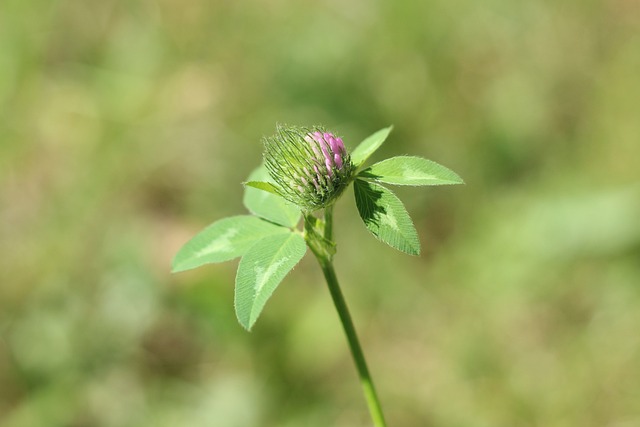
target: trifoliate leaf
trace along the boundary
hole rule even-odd
[[[369,136],[356,147],[351,154],[351,161],[356,167],[360,167],[382,144],[386,139],[394,126],[391,126],[380,130]]]
[[[192,269],[208,263],[223,262],[241,256],[254,244],[266,236],[290,232],[289,229],[276,225],[251,215],[226,218],[215,222],[203,230],[186,243],[175,256],[172,265],[172,273]]]
[[[243,201],[248,210],[254,214],[273,222],[289,227],[295,227],[299,221],[301,216],[301,212],[299,208],[287,201],[281,197],[266,191],[248,186],[245,190]],[[265,167],[261,166],[252,172],[247,181],[260,181],[273,183]]]
[[[248,330],[253,326],[269,298],[283,279],[303,257],[306,251],[306,244],[303,237],[297,233],[289,232],[289,233],[270,236],[264,238],[254,245],[242,258],[237,271],[235,294],[235,308],[237,317],[241,325]]]
[[[420,245],[418,235],[413,223],[401,201],[389,190],[378,184],[356,179],[354,183],[354,189],[357,207],[360,215],[369,231],[377,238],[383,242],[401,251],[411,255],[420,255]]]
[[[364,178],[369,178],[381,182],[398,185],[411,185],[415,186],[426,185],[441,185],[462,184],[463,180],[455,173],[449,169],[437,163],[423,158],[411,156],[398,156],[377,163],[359,173],[358,176]]]

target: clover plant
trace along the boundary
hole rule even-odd
[[[251,174],[245,184],[244,204],[251,214],[230,217],[214,222],[186,243],[177,254],[173,262],[173,272],[188,270],[205,264],[225,261],[240,257],[235,286],[235,311],[239,322],[247,331],[253,327],[268,300],[282,280],[304,256],[308,247],[318,260],[344,329],[361,382],[374,425],[386,426],[381,407],[345,301],[340,289],[332,261],[336,251],[333,233],[333,207],[348,185],[353,183],[357,209],[367,229],[379,240],[398,250],[411,255],[420,255],[420,242],[414,225],[401,200],[382,184],[418,186],[462,184],[462,179],[452,171],[432,161],[419,157],[399,155],[365,167],[365,163],[387,138],[392,127],[385,128],[368,137],[349,154],[341,138],[319,126],[311,127],[277,126],[275,135],[264,139],[264,163]]]

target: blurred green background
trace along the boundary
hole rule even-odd
[[[241,182],[261,160],[261,137],[272,133],[277,122],[305,125],[320,123],[342,135],[350,148],[374,131],[393,123],[395,131],[373,160],[400,154],[421,155],[450,167],[465,179],[467,186],[397,190],[415,221],[424,246],[422,257],[407,257],[377,242],[362,225],[349,192],[337,206],[338,270],[391,426],[529,426],[640,427],[640,4],[636,0],[483,1],[460,0],[319,2],[168,0],[5,0],[0,3],[0,425],[8,427],[220,426],[225,427],[368,426],[370,422],[342,332],[317,265],[309,254],[277,291],[251,334],[241,330],[232,308],[236,261],[170,276],[171,257],[194,233],[220,217],[243,213]]]

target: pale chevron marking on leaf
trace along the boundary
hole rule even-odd
[[[428,174],[418,169],[414,168],[409,164],[406,163],[402,165],[402,174],[401,176],[406,178],[410,180],[431,179],[438,179],[432,174]]]
[[[208,254],[214,252],[229,252],[233,250],[231,239],[238,234],[239,230],[236,228],[231,228],[210,243],[205,247],[197,252],[196,251],[195,257],[200,257]]]
[[[387,210],[386,212],[381,215],[381,220],[382,220],[390,227],[394,229],[399,231],[397,220],[395,216],[391,210]]]
[[[277,273],[278,269],[286,262],[291,258],[289,257],[284,257],[272,264],[266,269],[262,268],[264,267],[256,266],[254,267],[256,282],[254,288],[256,294],[260,293],[262,289],[272,276]]]

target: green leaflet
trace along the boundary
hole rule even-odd
[[[415,186],[426,185],[441,185],[462,184],[463,180],[455,173],[449,169],[437,163],[420,157],[408,156],[398,156],[377,163],[359,173],[358,177],[370,178],[380,182],[399,185],[411,185]]]
[[[394,126],[392,126],[385,128],[378,131],[368,137],[357,146],[350,155],[352,163],[358,168],[379,148],[386,139]]]
[[[245,190],[243,201],[248,210],[254,214],[268,220],[287,227],[295,227],[299,221],[301,216],[300,209],[287,201],[281,197],[264,190],[247,186]],[[256,181],[261,181],[271,183],[271,179],[265,167],[261,166],[252,172],[247,181],[249,182]]]
[[[354,183],[354,188],[356,203],[359,213],[369,231],[377,238],[387,244],[401,251],[411,255],[420,255],[420,244],[416,229],[403,204],[391,191],[378,184],[356,179]]]
[[[265,304],[284,277],[288,274],[304,255],[306,251],[306,244],[303,237],[297,233],[289,232],[290,233],[269,236],[264,238],[254,245],[242,258],[237,271],[235,293],[235,308],[237,317],[240,323],[245,329],[250,330],[260,314]]]
[[[269,192],[275,195],[280,196],[280,195],[278,191],[274,185],[268,182],[260,181],[249,181],[244,183],[245,187],[252,187],[260,190]]]
[[[175,256],[172,265],[172,272],[177,272],[192,269],[208,263],[223,262],[241,256],[255,243],[266,236],[289,232],[289,229],[268,222],[254,216],[246,215],[226,218],[215,222],[203,230],[186,243]]]

